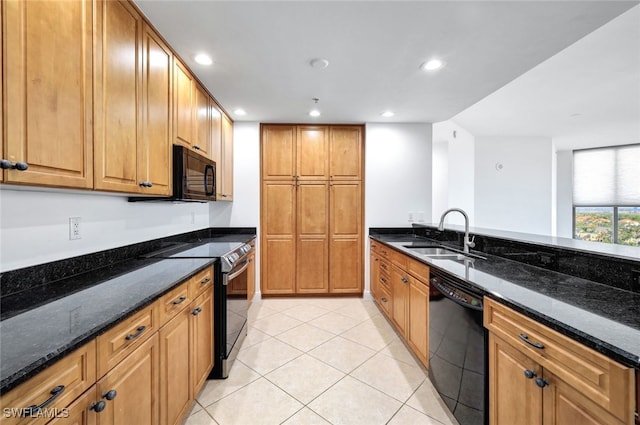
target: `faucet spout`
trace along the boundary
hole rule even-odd
[[[459,208],[450,208],[444,212],[441,216],[438,228],[439,232],[444,230],[444,220],[446,216],[451,212],[458,212],[462,214],[464,218],[465,222],[465,234],[463,244],[463,250],[465,253],[469,253],[469,248],[475,247],[475,242],[469,238],[469,219],[467,213],[463,210]]]

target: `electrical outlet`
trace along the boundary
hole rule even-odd
[[[70,217],[69,220],[69,238],[70,240],[74,240],[81,239],[81,217]]]

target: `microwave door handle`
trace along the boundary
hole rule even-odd
[[[214,195],[215,191],[215,173],[214,169],[212,165],[207,165],[205,166],[204,179],[205,195],[210,196]],[[207,178],[209,174],[209,171],[213,172],[212,173],[212,180],[211,191],[209,191],[209,188],[207,182]]]

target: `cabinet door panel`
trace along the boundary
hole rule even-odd
[[[428,346],[429,340],[428,336],[429,302],[429,287],[425,284],[413,278],[410,278],[409,299],[408,341],[410,346],[418,357],[427,368],[428,366],[429,349]]]
[[[489,340],[489,417],[491,425],[511,425],[515,424],[528,425],[542,425],[542,389],[537,386],[533,379],[527,379],[524,374],[525,370],[533,371],[539,376],[543,375],[541,369],[536,363],[501,339],[490,333]]]
[[[93,188],[93,39],[93,1],[62,2],[55,1],[3,1],[5,57],[4,77],[6,99],[4,121],[6,134],[4,157],[13,162],[26,162],[29,166],[28,171],[4,170],[6,182],[81,188]]]
[[[293,237],[295,233],[295,187],[293,183],[279,182],[268,182],[263,185],[263,218],[264,234],[268,237],[284,236]]]
[[[298,293],[315,293],[328,291],[328,182],[304,182],[296,185],[297,197],[297,219],[296,288]]]
[[[224,114],[222,114],[222,150],[221,155],[222,181],[221,198],[218,200],[233,201],[233,122]]]
[[[214,347],[213,334],[213,303],[212,290],[210,289],[198,297],[192,305],[194,309],[190,309],[192,329],[191,342],[193,351],[192,362],[193,377],[192,378],[192,386],[194,396],[200,390],[213,366],[214,360],[213,345]]]
[[[296,168],[295,156],[296,142],[296,126],[286,125],[264,125],[262,128],[261,146],[262,150],[262,176],[264,180],[291,180],[295,174]]]
[[[328,180],[328,151],[328,128],[323,126],[299,126],[297,129],[297,150],[296,155],[297,161],[296,174],[300,179],[309,180]]]
[[[408,275],[402,270],[394,266],[393,265],[391,276],[392,319],[403,337],[405,337],[407,333],[407,326],[409,303],[409,284]]]
[[[361,219],[362,215],[361,204],[361,182],[332,182],[330,188],[330,244],[329,248],[330,256],[330,292],[361,293],[363,284],[362,277],[363,270],[362,259],[363,253],[361,231]]]
[[[152,188],[145,188],[141,191],[146,194],[158,194],[167,195],[171,194],[171,141],[172,137],[171,100],[172,95],[171,86],[172,54],[169,48],[149,26],[145,24],[143,36],[143,99],[141,107],[143,108],[143,139],[139,145],[139,157],[141,162],[139,166],[141,177],[152,183]]]
[[[545,370],[544,377],[550,384],[543,389],[543,399],[544,425],[551,425],[576,424],[585,425],[624,425],[625,423],[611,414],[574,388],[561,380],[556,376]]]
[[[264,294],[289,294],[295,292],[295,243],[293,238],[285,239],[271,239],[267,238],[263,243],[261,267],[262,271],[261,287]]]
[[[193,147],[206,157],[210,157],[211,151],[211,113],[208,93],[200,85],[196,83],[194,92],[195,100],[194,106],[195,108],[195,128],[194,132],[195,138],[193,143]]]
[[[193,78],[187,69],[178,59],[174,59],[174,131],[174,137],[175,143],[181,144],[190,147],[193,142],[193,120],[194,120],[192,108],[193,98],[194,94],[193,89],[194,82]]]
[[[154,425],[159,423],[159,367],[158,363],[159,357],[159,337],[156,333],[115,367],[98,382],[98,394],[104,394],[111,390],[117,390],[117,396],[112,400],[107,402],[105,410],[98,415],[98,425],[119,425],[123,424]]]
[[[362,128],[359,126],[334,126],[330,128],[330,146],[329,153],[330,159],[329,170],[331,179],[336,180],[362,180]]]
[[[183,310],[161,329],[159,333],[160,343],[160,349],[161,423],[165,425],[179,424],[181,420],[190,408],[193,396],[191,379],[190,338],[189,327],[191,310],[187,308]]]
[[[134,192],[138,192],[138,185],[143,179],[137,174],[138,156],[137,146],[140,135],[138,102],[141,84],[141,33],[142,19],[129,3],[114,1],[104,1],[99,4],[99,18],[98,33],[100,37],[98,44],[97,61],[100,65],[96,68],[96,106],[95,181],[95,188],[101,189]]]

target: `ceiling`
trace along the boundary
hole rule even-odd
[[[453,117],[627,10],[639,2],[594,1],[242,1],[136,0],[137,4],[235,121],[354,123],[373,122],[439,122]],[[433,56],[446,61],[442,69],[429,73],[418,68]],[[209,53],[215,62],[209,67],[196,64],[193,58],[199,52]],[[326,58],[330,64],[325,70],[309,66],[313,58]],[[315,107],[322,112],[320,118],[309,117],[308,112]],[[248,114],[242,118],[232,112],[237,108],[244,108]],[[381,113],[387,110],[395,111],[395,117],[383,118]],[[315,106],[313,98],[320,98]]]

